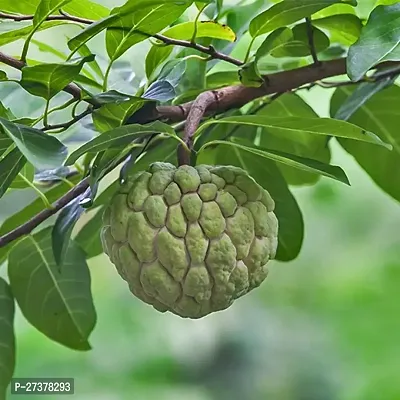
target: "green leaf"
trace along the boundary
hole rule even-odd
[[[37,129],[22,125],[13,123],[2,118],[0,118],[0,129],[12,139],[26,159],[38,169],[50,169],[59,167],[65,160],[67,153],[67,148],[55,137],[47,134]]]
[[[198,153],[200,154],[203,150],[210,146],[221,145],[229,145],[251,153],[261,157],[265,158],[297,168],[304,171],[322,175],[339,181],[349,185],[349,182],[347,177],[343,170],[339,167],[323,163],[319,161],[301,157],[291,154],[269,149],[264,148],[257,146],[248,147],[231,141],[214,140],[209,142],[202,146]]]
[[[398,111],[398,101],[400,94],[400,87],[393,85],[376,94],[370,98],[363,104],[350,116],[349,121],[357,124],[365,129],[373,129],[384,140],[393,145],[393,151],[387,151],[386,149],[368,144],[349,140],[339,139],[339,143],[349,154],[353,156],[358,163],[378,186],[396,200],[400,202],[400,174],[396,172],[400,170],[400,132],[398,128],[400,121],[400,117]],[[331,115],[335,115],[341,106],[354,92],[352,88],[346,87],[337,88],[331,100]]]
[[[0,102],[0,117],[4,118],[8,120],[12,120],[16,118],[14,114],[12,112],[10,108],[6,108],[3,104],[3,103]]]
[[[236,36],[233,30],[229,26],[220,24],[214,21],[201,21],[197,23],[196,38],[201,38],[205,37],[223,40],[226,40],[232,42],[236,41]],[[162,33],[163,35],[173,39],[184,40],[190,40],[193,35],[195,26],[195,22],[186,22],[179,24],[175,25]]]
[[[26,159],[23,155],[18,148],[15,148],[0,160],[0,197],[2,197],[10,186],[12,182],[26,163]]]
[[[19,172],[19,173],[13,181],[10,186],[10,188],[21,189],[29,187],[28,182],[27,184],[26,180],[32,183],[34,179],[34,172],[35,172],[34,168],[32,164],[28,162],[26,162],[25,163],[22,168]],[[21,178],[20,175],[22,175],[25,179]],[[26,160],[24,156],[24,160],[26,161]]]
[[[260,87],[264,82],[264,80],[258,70],[256,62],[252,62],[245,64],[238,72],[240,81],[244,86],[253,87]]]
[[[68,42],[68,47],[74,52],[82,45],[105,29],[111,26],[115,27],[115,32],[121,27],[121,20],[124,16],[129,15],[144,9],[144,8],[154,6],[166,4],[176,3],[178,0],[135,0],[137,1],[129,0],[121,7],[115,8],[112,12],[112,14],[90,25]],[[183,3],[189,5],[193,2],[190,0],[179,0],[179,3]]]
[[[330,162],[330,151],[328,145],[328,138],[324,136],[311,134],[304,132],[297,132],[294,138],[291,132],[285,133],[274,134],[274,132],[264,128],[260,133],[259,138],[259,145],[271,149],[277,150],[297,155],[302,157],[314,159],[329,164]],[[278,117],[294,117],[319,118],[315,112],[302,98],[292,92],[281,96],[257,111],[256,115],[260,115]],[[295,185],[314,184],[318,181],[319,177],[313,174],[293,169],[284,165],[277,165],[288,184]],[[241,133],[237,132],[235,136],[240,137]],[[260,128],[254,128],[257,132]],[[244,129],[249,129],[246,125]]]
[[[89,97],[84,97],[83,100],[88,99],[93,103],[97,105],[101,105],[113,103],[118,104],[132,100],[142,101],[140,100],[142,99],[135,97],[116,91],[117,90],[111,90],[109,91],[103,92],[93,96]]]
[[[0,278],[0,372],[0,399],[6,398],[6,391],[14,373],[16,353],[16,343],[14,329],[14,322],[15,310],[14,299],[10,287],[4,279]]]
[[[134,140],[139,138],[152,135],[155,133],[164,133],[172,137],[176,137],[174,130],[168,125],[158,121],[156,121],[147,125],[141,125],[137,124],[127,125],[114,129],[104,133],[85,144],[71,154],[66,161],[65,165],[72,165],[79,157],[88,152],[96,152],[128,144]]]
[[[223,118],[216,120],[209,120],[202,124],[198,129],[196,135],[202,132],[208,126],[215,124],[240,124],[252,126],[258,126],[266,128],[275,134],[293,135],[293,139],[300,132],[329,136],[341,137],[359,141],[377,144],[385,147],[391,149],[391,145],[384,142],[376,135],[357,126],[349,123],[328,118],[314,118],[292,117],[268,117],[256,115],[242,115]]]
[[[389,6],[378,6],[371,13],[367,23],[363,28],[359,40],[350,47],[347,59],[347,71],[348,75],[352,81],[357,81],[363,77],[368,70],[384,59],[399,60],[400,54],[395,57],[390,57],[391,53],[395,50],[400,41],[400,25],[398,21],[400,18],[400,3]]]
[[[138,9],[119,19],[117,23],[113,24],[113,28],[107,29],[106,36],[106,50],[111,60],[115,60],[127,51],[132,46],[148,38],[142,32],[151,35],[160,31],[177,20],[188,7],[190,4],[168,3],[164,4],[155,4],[150,7],[146,7]],[[118,13],[123,7],[112,10]]]
[[[66,4],[71,2],[71,0],[41,0],[38,6],[34,15],[33,22],[33,27],[35,28],[40,25],[46,20],[48,16],[54,13],[58,12],[59,9],[63,8]]]
[[[109,10],[105,7],[99,4],[93,2],[89,0],[74,0],[63,7],[64,11],[72,15],[84,18],[103,18],[109,14]],[[22,14],[34,14],[36,11],[41,0],[20,0],[16,1],[10,0],[8,1],[2,2],[2,11],[6,11],[11,12]]]
[[[94,55],[89,56],[63,63],[55,64],[41,64],[30,67],[24,67],[22,70],[22,75],[20,83],[23,88],[33,95],[42,97],[48,100],[53,97],[78,76],[85,62],[94,61]]]
[[[359,84],[355,90],[351,94],[341,105],[339,109],[335,112],[334,118],[346,121],[361,107],[371,98],[376,94],[382,90],[390,86],[395,82],[395,78],[385,78],[387,79],[380,80],[376,82],[366,82]]]
[[[5,72],[1,70],[0,71],[0,81],[4,81],[8,80],[8,78],[6,72]]]
[[[0,46],[2,46],[24,38],[30,33],[32,29],[31,25],[25,27],[0,33]],[[56,26],[68,24],[70,22],[64,21],[47,21],[40,25],[40,27],[36,31],[40,31],[55,27]]]
[[[362,23],[360,19],[355,15],[351,14],[342,14],[338,15],[333,15],[322,18],[317,19],[313,19],[312,24],[317,27],[327,30],[330,34],[331,42],[337,42],[346,45],[351,45],[355,43],[360,36],[362,27]]]
[[[55,261],[58,266],[63,266],[70,242],[72,230],[84,210],[79,202],[88,196],[87,191],[76,198],[61,210],[52,229],[52,248]]]
[[[105,104],[99,108],[94,111],[92,115],[93,121],[97,131],[101,132],[105,132],[112,129],[116,128],[122,125],[127,119],[144,105],[146,101],[144,99],[140,99],[136,97],[132,97],[131,100],[120,103],[111,103]],[[96,99],[100,96],[100,102],[104,101],[104,96],[96,95],[95,98]],[[106,98],[110,98],[107,95]]]
[[[167,80],[157,80],[150,85],[147,89],[143,95],[143,98],[150,100],[154,100],[158,101],[165,102],[172,99],[176,97],[175,87]]]
[[[333,4],[343,2],[339,0],[284,0],[281,2],[274,5],[262,13],[258,15],[250,21],[249,32],[253,38],[269,32],[283,26],[286,26],[311,15]],[[344,3],[354,5],[358,4],[353,0],[343,0]]]
[[[91,349],[88,339],[96,323],[96,314],[91,295],[91,279],[84,252],[72,241],[69,246],[62,270],[57,266],[54,259],[51,244],[51,226],[36,234],[27,236],[14,246],[9,255],[8,272],[12,291],[21,310],[26,319],[41,332],[49,338],[72,349],[81,350],[87,350]]]
[[[311,54],[309,44],[307,29],[307,25],[304,23],[295,26],[292,30],[292,34],[293,38],[288,41],[280,46],[278,46],[271,51],[271,55],[275,57],[303,57],[307,56]],[[322,31],[315,27],[313,27],[313,37],[315,49],[318,54],[328,48],[330,44],[330,40]]]
[[[267,36],[266,38],[257,50],[255,56],[255,60],[257,61],[261,58],[269,54],[274,50],[283,46],[288,42],[293,39],[293,35],[292,30],[286,27],[282,27],[277,29]]]
[[[216,72],[206,76],[206,84],[207,88],[218,88],[231,85],[235,85],[240,83],[240,80],[237,71],[219,71],[221,72]]]
[[[102,215],[103,217],[104,208],[100,207],[96,212],[94,216],[82,227],[76,236],[75,240],[85,252],[88,259],[96,256],[103,253],[102,242],[101,244],[100,233],[103,224]]]
[[[259,157],[255,157],[251,154],[236,147],[229,152],[222,148],[217,151],[215,163],[236,166],[243,168],[262,186],[270,193],[275,202],[275,213],[278,219],[279,224],[278,239],[278,246],[276,259],[282,261],[291,261],[297,257],[302,246],[304,233],[304,224],[302,215],[298,205],[281,174],[274,162]],[[243,144],[251,144],[248,142],[242,141]]]
[[[146,57],[145,64],[146,78],[150,79],[155,71],[170,55],[173,50],[173,46],[163,46],[153,45],[148,53]]]

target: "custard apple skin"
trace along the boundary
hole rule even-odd
[[[168,311],[185,318],[200,318],[217,311],[226,309],[237,299],[260,285],[268,275],[267,262],[275,257],[277,247],[278,221],[274,213],[275,204],[268,192],[259,185],[243,170],[237,167],[199,165],[195,167],[185,165],[178,167],[168,163],[157,162],[150,165],[148,169],[127,177],[121,184],[104,212],[101,239],[104,250],[134,295],[160,312]]]

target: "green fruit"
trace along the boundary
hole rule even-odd
[[[268,192],[259,185],[242,169],[230,166],[175,166],[165,163],[153,163],[147,170],[126,178],[112,199],[104,214],[104,226],[101,233],[103,248],[135,296],[162,312],[169,311],[186,318],[200,318],[210,313],[228,308],[235,300],[261,284],[267,276],[266,262],[276,257],[278,222],[273,212],[275,204]]]

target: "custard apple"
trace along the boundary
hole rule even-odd
[[[101,237],[104,250],[135,296],[162,312],[168,311],[186,318],[200,318],[210,313],[228,308],[237,299],[260,285],[267,276],[266,262],[275,257],[277,246],[278,221],[274,213],[275,204],[268,192],[259,185],[242,169],[231,166],[215,166],[199,165],[195,167],[185,165],[178,167],[168,163],[157,162],[150,165],[148,169],[128,177],[121,184],[104,213]]]

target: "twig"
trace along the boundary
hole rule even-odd
[[[310,50],[314,65],[318,66],[321,62],[318,60],[314,39],[314,29],[310,17],[306,17],[305,20],[306,20],[307,34],[308,38],[308,42]]]
[[[70,15],[66,13],[61,10],[59,10],[59,11],[61,15],[51,15],[46,18],[46,20],[51,21],[58,21],[62,20],[63,21],[68,20],[68,21],[80,23],[85,24],[90,24],[94,22],[90,20]],[[12,20],[16,22],[26,21],[31,20],[33,20],[34,16],[35,15],[29,15],[11,14],[0,12],[0,19],[5,19]]]
[[[190,151],[192,150],[193,144],[193,136],[197,129],[208,107],[212,104],[219,101],[218,94],[216,91],[207,91],[200,94],[193,103],[190,109],[186,122],[184,132],[184,136],[183,140]],[[180,145],[178,149],[178,161],[179,165],[190,164],[190,153]]]
[[[72,118],[72,119],[64,123],[49,125],[44,126],[41,130],[44,131],[52,130],[57,129],[62,129],[64,130],[68,128],[85,117],[86,116],[91,114],[94,108],[90,107],[89,106],[86,110]]]

